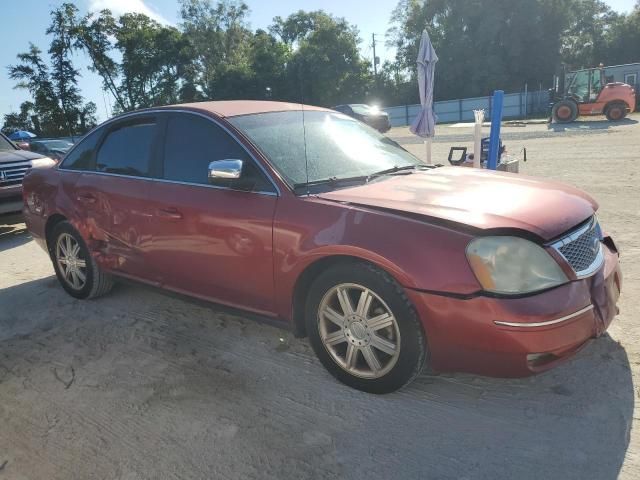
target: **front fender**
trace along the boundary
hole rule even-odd
[[[445,227],[430,224],[425,221],[389,212],[353,206],[310,197],[285,199],[279,204],[274,223],[274,273],[278,314],[290,320],[295,284],[304,271],[317,261],[331,257],[346,256],[359,258],[375,265],[388,272],[404,287],[419,290],[464,295],[477,292],[480,287],[466,260],[465,249],[474,236]]]

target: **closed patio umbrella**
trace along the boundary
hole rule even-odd
[[[435,65],[438,60],[438,57],[429,38],[428,32],[425,29],[422,34],[417,61],[417,73],[419,90],[421,105],[421,111],[411,124],[410,129],[411,132],[421,137],[426,138],[425,142],[427,163],[431,165],[431,142],[435,132],[435,128],[436,118],[433,107],[433,96]]]

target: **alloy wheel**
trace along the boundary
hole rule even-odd
[[[86,261],[82,256],[80,246],[76,239],[71,235],[67,233],[63,233],[57,238],[55,254],[57,264],[64,280],[69,286],[75,290],[81,290],[86,283],[86,277],[87,273],[86,266]]]
[[[327,292],[320,303],[318,311],[318,328],[323,345],[331,357],[342,369],[355,376],[370,379],[382,377],[394,367],[400,354],[400,334],[396,318],[385,302],[372,290],[357,284],[346,283],[337,285]]]

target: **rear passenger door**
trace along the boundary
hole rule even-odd
[[[151,186],[149,197],[155,212],[152,236],[151,260],[160,275],[161,284],[171,289],[210,300],[267,314],[274,312],[273,299],[274,295],[272,241],[273,217],[278,197],[274,186],[265,173],[242,145],[223,127],[211,119],[190,113],[175,112],[168,115],[163,135],[160,179]],[[238,159],[243,161],[242,182],[221,186],[211,185],[208,180],[209,162],[224,159]]]
[[[154,215],[147,198],[150,183],[153,176],[152,161],[157,143],[157,117],[153,115],[136,116],[116,122],[106,127],[91,158],[91,168],[86,168],[75,184],[75,201],[90,233],[90,247],[98,253],[98,260],[102,265],[123,275],[146,281],[153,281],[155,276],[151,265],[147,264],[145,256],[151,247],[150,228]]]

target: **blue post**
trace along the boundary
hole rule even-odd
[[[491,126],[489,146],[489,152],[487,164],[487,169],[496,170],[498,162],[500,139],[500,130],[502,117],[503,107],[504,91],[500,90],[494,91],[491,113]]]

